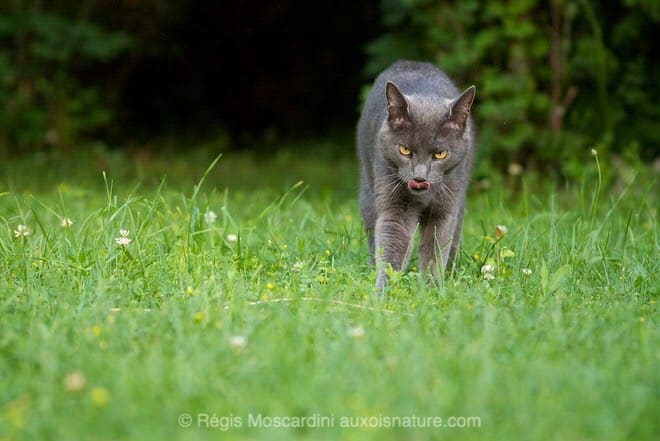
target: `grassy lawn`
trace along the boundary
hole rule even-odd
[[[469,197],[461,251],[454,274],[433,284],[414,270],[394,275],[385,298],[373,294],[375,271],[366,265],[367,247],[358,212],[356,164],[351,150],[342,157],[330,143],[321,143],[276,153],[227,154],[208,171],[215,155],[198,150],[185,155],[128,155],[98,150],[65,161],[48,155],[0,164],[0,440],[329,439],[363,440],[490,439],[581,440],[657,439],[660,381],[657,309],[659,260],[657,175],[646,169],[617,169],[586,154],[583,177],[554,184],[529,175],[475,181]],[[413,430],[402,425],[440,425]],[[496,234],[497,225],[506,225],[506,234]]]

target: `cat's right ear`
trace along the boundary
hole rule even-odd
[[[448,128],[456,130],[462,130],[465,128],[470,112],[471,107],[476,93],[476,88],[473,84],[465,90],[452,104],[447,116],[447,120],[444,125]]]
[[[410,123],[410,117],[408,111],[408,104],[404,96],[393,82],[388,81],[386,87],[387,108],[388,114],[388,122],[395,128],[401,127]]]

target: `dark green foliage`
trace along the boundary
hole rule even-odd
[[[253,145],[260,134],[305,134],[331,127],[347,128],[355,119],[351,86],[360,84],[351,50],[362,43],[346,27],[341,6],[335,5],[324,19],[337,25],[311,35],[306,27],[287,26],[286,20],[294,20],[301,7],[294,1],[196,2],[191,0],[123,2],[13,0],[0,2],[0,159],[46,148],[79,149],[87,137],[101,138],[108,144],[128,144],[151,137],[183,133],[204,139],[212,131],[229,129],[235,145]],[[477,99],[474,109],[478,123],[481,166],[493,163],[502,170],[512,161],[544,171],[558,170],[575,177],[594,147],[602,155],[617,154],[633,165],[640,159],[649,161],[660,155],[660,61],[655,46],[660,36],[660,3],[656,0],[579,0],[517,1],[381,0],[382,34],[367,47],[365,72],[371,77],[397,58],[425,59],[436,63],[456,80],[459,86],[477,85]],[[369,0],[352,3],[350,13],[362,16],[366,28],[375,29]],[[318,70],[336,72],[320,83]],[[241,64],[228,70],[228,60]],[[319,58],[305,56],[313,50]],[[264,48],[287,48],[280,52]]]
[[[82,84],[78,75],[80,71],[93,65],[109,61],[130,47],[131,40],[126,34],[110,32],[89,21],[70,18],[52,11],[44,12],[35,7],[23,7],[23,2],[18,2],[12,7],[0,9],[0,102],[2,106],[0,113],[0,149],[12,152],[38,148],[45,145],[66,147],[90,131],[107,125],[111,120],[111,110],[104,104],[99,87]]]
[[[653,49],[660,13],[659,3],[652,1],[615,1],[603,2],[554,0],[541,2],[531,0],[482,2],[478,1],[382,0],[382,21],[387,31],[367,47],[368,61],[365,72],[372,77],[397,58],[425,59],[436,63],[462,86],[477,84],[475,112],[480,130],[480,149],[482,158],[488,157],[502,167],[511,162],[523,162],[550,167],[559,166],[568,173],[584,160],[593,145],[603,152],[615,149],[628,151],[629,156],[641,154],[648,160],[657,154],[660,135],[659,85],[660,71],[657,54]]]

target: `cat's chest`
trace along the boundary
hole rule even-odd
[[[433,216],[437,216],[450,209],[450,201],[443,197],[442,193],[435,189],[431,189],[421,194],[416,194],[412,193],[401,184],[395,191],[388,191],[387,186],[376,190],[376,206],[383,211],[387,211],[394,210],[419,217]]]

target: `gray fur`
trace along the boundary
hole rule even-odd
[[[378,76],[368,97],[357,127],[357,148],[360,161],[360,207],[369,243],[370,263],[379,265],[376,287],[383,290],[387,279],[383,264],[390,264],[396,270],[403,270],[407,264],[413,236],[416,230],[420,229],[421,239],[419,252],[421,270],[437,275],[440,269],[444,270],[454,257],[459,241],[466,194],[475,150],[473,124],[469,115],[475,91],[474,85],[461,94],[446,75],[432,64],[407,61],[397,61]],[[417,190],[408,186],[426,180],[431,186],[427,189]],[[412,156],[405,156],[398,150],[401,143],[412,151]],[[449,153],[446,159],[434,159],[433,154],[444,150]]]

